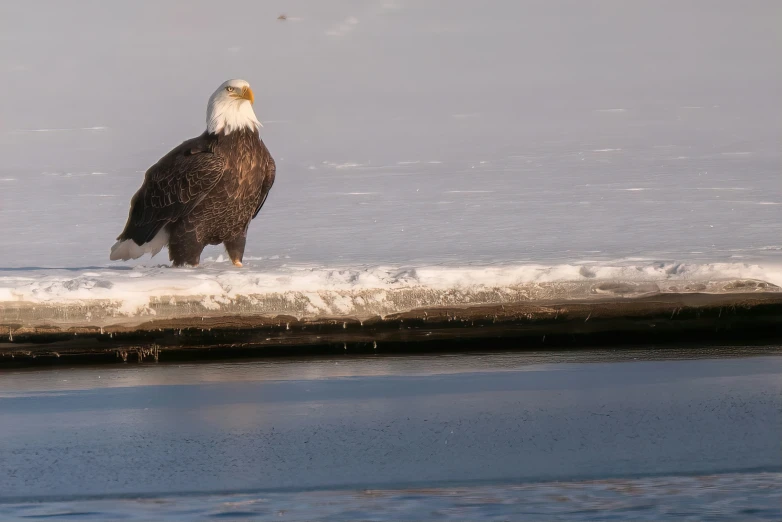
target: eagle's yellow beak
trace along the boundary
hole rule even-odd
[[[241,93],[240,97],[243,99],[248,100],[252,105],[254,102],[254,95],[252,90],[248,85],[247,87],[243,87]]]

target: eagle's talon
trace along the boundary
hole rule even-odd
[[[233,260],[232,262],[235,267],[242,268],[243,266],[242,262],[238,260]]]

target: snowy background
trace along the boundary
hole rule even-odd
[[[276,183],[260,216],[251,225],[246,255],[250,270],[283,269],[287,266],[581,265],[585,264],[728,263],[776,264],[782,257],[782,118],[778,26],[782,5],[775,1],[634,2],[302,1],[227,2],[1,2],[0,16],[0,273],[35,267],[86,268],[133,265],[108,262],[109,248],[125,224],[131,195],[139,188],[145,170],[179,142],[203,132],[207,98],[223,80],[240,76],[253,85],[263,138],[278,163]],[[222,267],[219,247],[205,250],[206,270]],[[165,252],[134,263],[153,267],[169,261]]]

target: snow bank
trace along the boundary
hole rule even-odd
[[[164,267],[138,267],[131,269],[39,270],[0,272],[0,319],[11,322],[22,308],[37,311],[83,307],[80,315],[95,324],[105,324],[123,318],[173,317],[236,314],[291,315],[296,317],[383,316],[422,307],[454,306],[556,300],[562,301],[627,298],[667,293],[714,293],[777,292],[782,284],[782,266],[731,264],[636,263],[630,261],[604,265],[589,264],[474,266],[423,266],[325,267],[281,265],[273,267],[250,260],[244,269],[236,269],[224,262],[212,262],[201,268],[175,269]],[[57,320],[67,322],[69,312]]]

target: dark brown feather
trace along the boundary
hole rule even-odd
[[[119,240],[131,239],[140,245],[150,241],[165,226],[169,234],[169,254],[175,265],[186,263],[197,264],[202,250],[206,244],[235,243],[246,235],[249,222],[257,215],[267,198],[275,177],[275,163],[256,131],[241,130],[227,135],[205,133],[181,144],[166,155],[146,172],[144,183],[132,199],[128,222]],[[238,259],[243,255],[244,243],[242,239]]]

